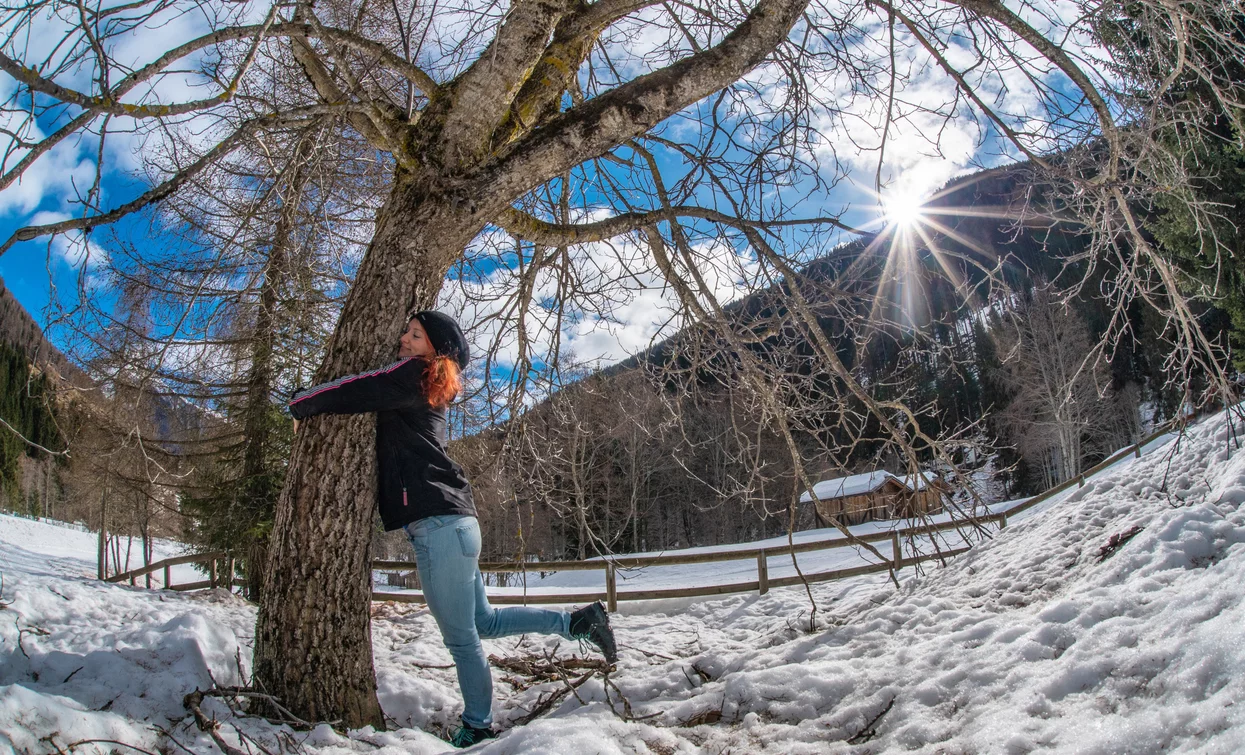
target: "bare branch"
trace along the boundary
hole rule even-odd
[[[666,209],[627,213],[589,223],[577,224],[558,224],[541,220],[514,208],[508,208],[496,221],[499,226],[516,237],[548,246],[562,246],[596,242],[641,230],[661,221],[672,221],[680,217],[702,219],[741,229],[746,227],[768,229],[801,225],[811,226],[830,225],[860,236],[870,235],[833,217],[824,217],[767,221],[756,221],[737,218],[715,210],[692,206],[673,206]]]

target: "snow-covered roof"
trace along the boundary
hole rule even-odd
[[[900,483],[905,485],[910,489],[917,491],[924,490],[937,479],[936,475],[927,471],[922,471],[917,475],[913,485],[913,479],[911,475],[895,476]]]
[[[819,500],[826,500],[857,495],[873,492],[883,486],[889,480],[893,480],[900,485],[915,491],[924,490],[935,477],[931,472],[921,472],[913,483],[910,476],[899,477],[882,469],[845,477],[823,480],[814,485],[813,490]],[[806,491],[801,495],[800,502],[811,502],[812,496]]]
[[[813,491],[819,499],[824,500],[857,495],[872,492],[885,485],[887,481],[893,479],[902,484],[895,476],[886,471],[878,470],[870,472],[820,481],[814,485]],[[801,503],[811,501],[812,497],[809,492],[805,492],[800,499]]]

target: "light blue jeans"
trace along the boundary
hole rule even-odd
[[[407,525],[405,530],[414,549],[420,581],[427,604],[441,632],[444,643],[453,658],[464,703],[463,722],[474,727],[487,728],[492,724],[492,677],[480,640],[527,633],[554,634],[569,638],[570,615],[564,612],[527,607],[492,608],[488,602],[478,564],[481,547],[481,536],[477,519],[472,516],[430,516]]]

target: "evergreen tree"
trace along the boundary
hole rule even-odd
[[[262,587],[263,555],[273,523],[276,499],[284,482],[285,470],[293,435],[291,419],[277,406],[269,401],[260,419],[262,435],[245,435],[236,443],[225,447],[203,476],[201,492],[183,497],[182,508],[189,515],[191,539],[204,551],[221,551],[236,555],[246,581],[248,595],[254,599]]]
[[[1148,226],[1162,246],[1186,273],[1204,283],[1218,297],[1214,304],[1228,314],[1230,321],[1229,335],[1235,366],[1245,371],[1245,153],[1235,141],[1221,139],[1191,145],[1186,168],[1196,174],[1195,185],[1200,198],[1215,211],[1208,216],[1197,216],[1180,196],[1163,194],[1158,201],[1160,213]]]
[[[32,514],[37,513],[37,498],[31,499],[22,492],[20,460],[22,456],[38,459],[47,459],[48,455],[31,444],[54,450],[63,444],[56,422],[48,379],[42,374],[33,374],[29,362],[22,352],[8,343],[0,342],[0,416],[11,428],[0,428],[0,495],[6,507]]]

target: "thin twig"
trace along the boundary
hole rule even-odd
[[[13,433],[21,440],[27,444],[48,454],[54,456],[64,456],[69,459],[69,448],[59,452],[48,449],[39,444],[28,439],[20,432],[1,417],[0,418],[0,425],[2,425]]]
[[[866,724],[864,728],[847,740],[847,744],[861,744],[869,741],[877,735],[876,727],[881,718],[892,709],[897,698],[893,696],[885,707]]]
[[[649,657],[654,657],[669,661],[678,661],[680,659],[664,655],[656,652],[643,649],[632,646],[622,643],[617,643],[618,647],[621,648],[630,649]]]
[[[280,704],[276,697],[267,693],[248,688],[234,687],[219,687],[202,692],[203,696],[224,697],[238,697],[260,699],[270,705],[285,718],[275,721],[279,723],[289,723],[310,728],[315,725],[297,716]]]
[[[566,686],[553,691],[547,696],[538,700],[537,704],[528,711],[527,715],[515,720],[513,725],[520,726],[525,725],[547,712],[571,692],[583,684],[594,675],[596,671],[590,671]]]
[[[128,743],[116,740],[100,738],[79,740],[59,747],[54,741],[59,731],[42,738],[38,741],[49,743],[58,753],[69,753],[76,747],[88,744],[106,744],[124,747],[136,751],[145,755],[156,755],[156,753]]]
[[[577,690],[577,686],[572,686],[564,671],[559,665],[555,663],[553,658],[549,655],[548,651],[545,651],[545,656],[551,667],[555,669],[559,677],[567,686],[574,695],[581,705],[587,705],[587,703],[579,694]]]

